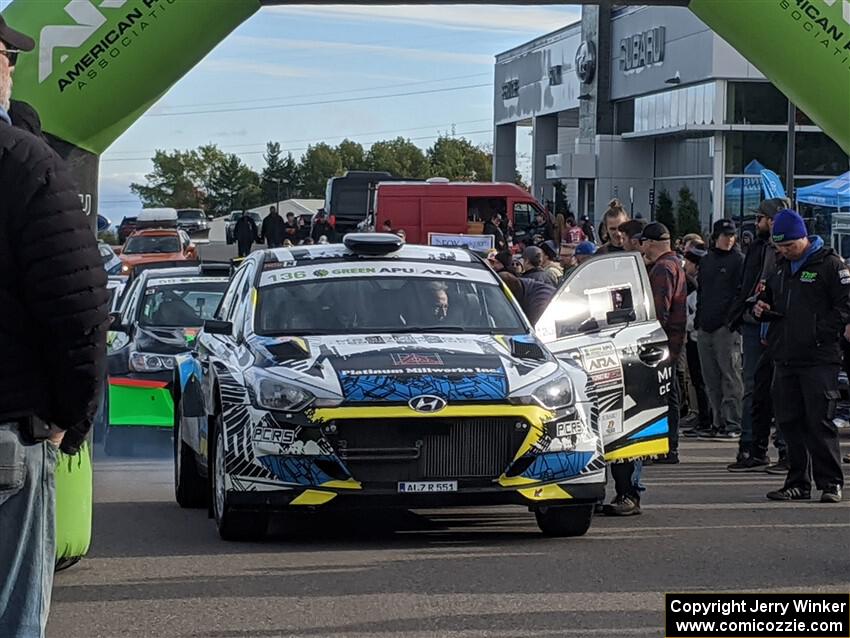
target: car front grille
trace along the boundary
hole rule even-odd
[[[347,465],[356,479],[364,483],[392,483],[398,481],[423,480],[466,479],[488,482],[501,475],[511,462],[527,431],[517,426],[518,418],[471,418],[467,419],[406,419],[338,420],[334,444],[339,456]]]

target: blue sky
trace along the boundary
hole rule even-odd
[[[178,83],[103,155],[101,167],[100,212],[117,217],[140,206],[127,188],[151,169],[149,158],[155,149],[192,148],[209,141],[241,156],[249,165],[260,169],[266,140],[280,141],[284,149],[300,155],[308,144],[324,141],[334,145],[346,136],[367,145],[376,140],[402,135],[425,148],[441,133],[452,129],[477,143],[491,144],[493,55],[579,19],[580,6],[431,5],[413,6],[292,6],[266,7],[242,25]],[[413,95],[360,100],[399,93],[417,93]],[[519,152],[531,145],[520,135]],[[186,111],[229,111],[178,115]],[[259,108],[285,104],[301,104],[284,108]]]

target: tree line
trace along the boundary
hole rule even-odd
[[[438,176],[460,181],[490,181],[492,177],[492,153],[464,138],[441,136],[425,151],[403,137],[373,143],[367,150],[359,143],[346,139],[334,147],[323,142],[309,146],[301,158],[296,159],[291,152],[284,153],[279,142],[268,142],[264,156],[265,166],[258,172],[246,165],[236,154],[226,153],[213,144],[204,145],[192,150],[157,151],[152,159],[154,169],[145,176],[145,183],[131,183],[131,191],[139,197],[145,207],[200,208],[217,215],[288,198],[324,198],[327,180],[351,170],[387,171],[396,176],[415,178]]]

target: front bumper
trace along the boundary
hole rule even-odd
[[[562,496],[555,498],[534,497],[534,491],[502,489],[477,490],[448,493],[433,493],[411,494],[369,492],[343,493],[317,489],[299,490],[280,490],[260,492],[228,491],[228,505],[240,510],[252,511],[281,511],[306,508],[311,509],[319,507],[324,510],[391,509],[417,509],[451,507],[477,507],[501,505],[519,505],[534,509],[541,506],[578,506],[600,502],[605,496],[605,481],[596,483],[577,485],[557,485],[541,486],[533,490],[539,490],[556,488],[562,492]]]
[[[448,406],[437,417],[418,413],[405,406],[321,408],[309,414],[309,424],[297,425],[271,413],[255,411],[227,427],[227,440],[231,442],[226,469],[229,500],[235,507],[276,509],[299,506],[385,507],[392,506],[409,508],[466,505],[525,504],[574,505],[602,499],[605,481],[603,451],[588,403],[554,413],[535,406],[499,405]],[[400,482],[455,483],[455,490],[440,492],[399,492]],[[571,435],[563,435],[563,425],[585,425]],[[243,425],[246,421],[254,424],[249,431]]]
[[[109,411],[108,423],[110,427],[143,427],[172,429],[174,422],[174,406],[172,389],[173,373],[168,371],[153,373],[134,373],[118,376],[110,376],[108,389],[109,393],[108,405]]]

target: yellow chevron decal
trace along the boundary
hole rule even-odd
[[[669,452],[669,441],[667,437],[657,439],[648,441],[639,441],[605,454],[605,460],[609,461],[629,459],[665,454]]]
[[[362,489],[362,485],[360,482],[353,479],[348,479],[346,480],[332,480],[321,484],[320,487],[326,488],[348,490],[357,490]]]
[[[572,496],[558,484],[551,484],[543,486],[520,489],[517,491],[524,497],[533,501],[570,499]]]
[[[295,505],[312,506],[325,504],[336,497],[336,493],[318,490],[307,489],[303,492],[290,503],[290,505]]]

